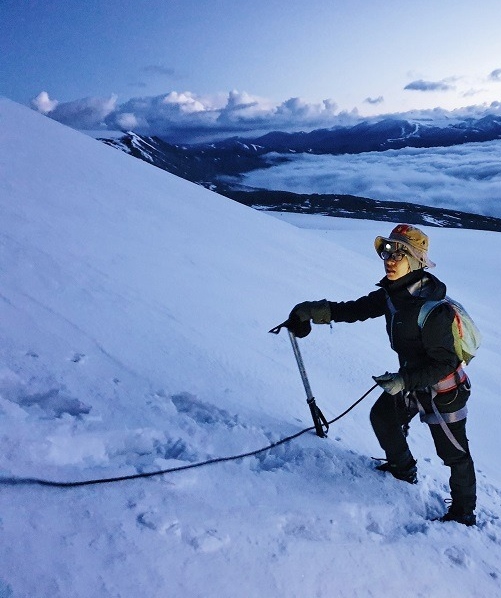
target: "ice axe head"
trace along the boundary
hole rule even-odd
[[[289,319],[269,331],[271,333],[275,334],[279,334],[280,330],[284,327],[286,328],[298,338],[303,338],[307,336],[311,331],[311,325],[310,320],[302,321],[297,318],[289,318]]]

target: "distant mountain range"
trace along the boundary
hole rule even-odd
[[[479,119],[469,119],[449,124],[441,127],[435,124],[392,119],[388,119],[373,123],[363,122],[354,126],[315,130],[309,133],[293,133],[273,132],[253,140],[229,140],[230,143],[240,142],[250,147],[251,151],[262,153],[276,152],[281,153],[344,154],[356,154],[365,152],[414,147],[424,148],[440,146],[444,147],[473,142],[484,142],[501,138],[501,116],[490,115]],[[222,142],[211,145],[220,148],[228,148],[228,142]]]
[[[293,133],[274,132],[255,138],[232,137],[224,140],[194,145],[178,145],[169,143],[159,137],[143,137],[134,133],[125,133],[121,139],[107,139],[103,136],[103,141],[183,177],[201,184],[215,182],[220,175],[235,175],[252,170],[267,167],[266,154],[280,153],[285,161],[291,153],[332,154],[356,154],[373,151],[383,151],[408,147],[428,148],[433,147],[445,147],[473,142],[482,142],[501,139],[501,116],[489,115],[479,119],[470,118],[440,126],[436,124],[417,121],[386,119],[379,122],[363,122],[354,126]]]
[[[359,217],[378,220],[405,220],[410,223],[473,228],[501,231],[501,219],[405,203],[387,202],[342,195],[310,195],[244,188],[237,182],[228,183],[228,175],[237,181],[240,174],[253,170],[271,167],[266,155],[274,153],[273,166],[282,161],[288,161],[291,155],[299,153],[319,154],[353,154],[411,147],[427,148],[442,147],[501,139],[501,116],[491,115],[478,119],[469,118],[440,126],[431,122],[388,119],[377,122],[363,122],[354,126],[293,133],[272,132],[254,139],[235,137],[209,143],[190,145],[171,144],[159,137],[145,137],[130,131],[117,138],[99,138],[104,142],[167,171],[213,190],[247,205],[267,209],[321,213],[343,217]]]

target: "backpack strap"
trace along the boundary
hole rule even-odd
[[[385,288],[386,296],[386,301],[388,309],[391,315],[393,316],[396,312],[397,311],[392,301],[391,300],[389,293],[388,293]]]
[[[433,309],[439,305],[446,304],[448,303],[446,299],[434,301],[426,301],[422,306],[418,315],[418,325],[421,330],[424,326],[429,316]]]

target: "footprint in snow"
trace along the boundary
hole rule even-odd
[[[444,551],[445,556],[455,565],[464,568],[468,568],[470,565],[471,559],[463,548],[455,546],[451,546]]]
[[[170,396],[170,398],[178,413],[187,415],[197,423],[202,425],[209,424],[221,424],[229,428],[232,428],[238,425],[238,416],[233,416],[226,411],[211,404],[202,402],[193,395],[186,392]]]
[[[317,542],[330,540],[329,526],[323,521],[317,517],[310,517],[291,514],[284,517],[280,523],[280,527],[284,535],[296,539]]]
[[[209,553],[215,552],[221,549],[230,543],[230,539],[228,535],[224,535],[220,533],[215,529],[207,529],[209,530],[200,531],[190,530],[184,537],[185,542],[198,552]]]
[[[216,552],[226,546],[230,543],[230,536],[221,533],[215,529],[198,530],[191,528],[183,530],[179,521],[170,519],[166,519],[156,511],[149,510],[139,514],[136,518],[137,524],[144,529],[154,531],[162,534],[175,536],[181,540],[197,552],[208,553]]]
[[[30,409],[41,409],[48,417],[58,418],[66,414],[76,417],[91,412],[91,407],[78,399],[69,395],[65,388],[53,383],[47,381],[43,383],[37,380],[29,384],[27,384],[18,376],[12,372],[7,372],[0,376],[0,394],[2,398],[18,405],[25,410]]]
[[[86,358],[85,354],[81,353],[76,353],[69,359],[74,363],[79,363],[84,360],[85,356]]]
[[[55,418],[59,418],[65,414],[68,414],[75,417],[80,415],[87,414],[91,411],[91,407],[78,399],[67,395],[59,388],[55,388],[42,392],[20,396],[15,400],[20,406],[29,408],[36,406],[43,410],[46,414]]]

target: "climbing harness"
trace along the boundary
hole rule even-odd
[[[466,419],[468,412],[466,404],[461,408],[452,412],[440,412],[436,404],[435,399],[438,394],[448,392],[456,389],[456,393],[454,397],[450,402],[451,403],[456,399],[458,386],[463,385],[469,389],[469,379],[462,369],[461,371],[464,377],[459,383],[459,377],[455,377],[458,384],[454,383],[454,375],[458,373],[455,372],[435,385],[429,388],[430,396],[430,402],[433,413],[427,412],[420,401],[416,392],[409,392],[404,394],[404,401],[409,414],[411,413],[411,402],[414,402],[418,410],[421,422],[431,425],[440,425],[444,433],[455,448],[464,453],[467,452],[456,439],[448,425]],[[403,427],[404,434],[406,435],[409,427],[408,421]],[[437,391],[437,387],[446,380],[448,381],[440,387],[446,390]]]
[[[445,393],[450,392],[457,389],[460,385],[465,383],[469,385],[468,377],[461,364],[460,364],[456,370],[447,376],[438,381],[439,382],[432,386],[432,390],[437,394]]]
[[[460,409],[450,413],[446,412],[441,413],[438,409],[435,402],[435,398],[437,394],[435,390],[431,388],[431,405],[434,413],[426,413],[419,400],[416,400],[420,415],[420,421],[426,423],[429,425],[440,425],[444,433],[455,448],[463,453],[467,453],[467,452],[456,439],[448,425],[449,424],[454,423],[466,419],[468,411],[466,405]]]

